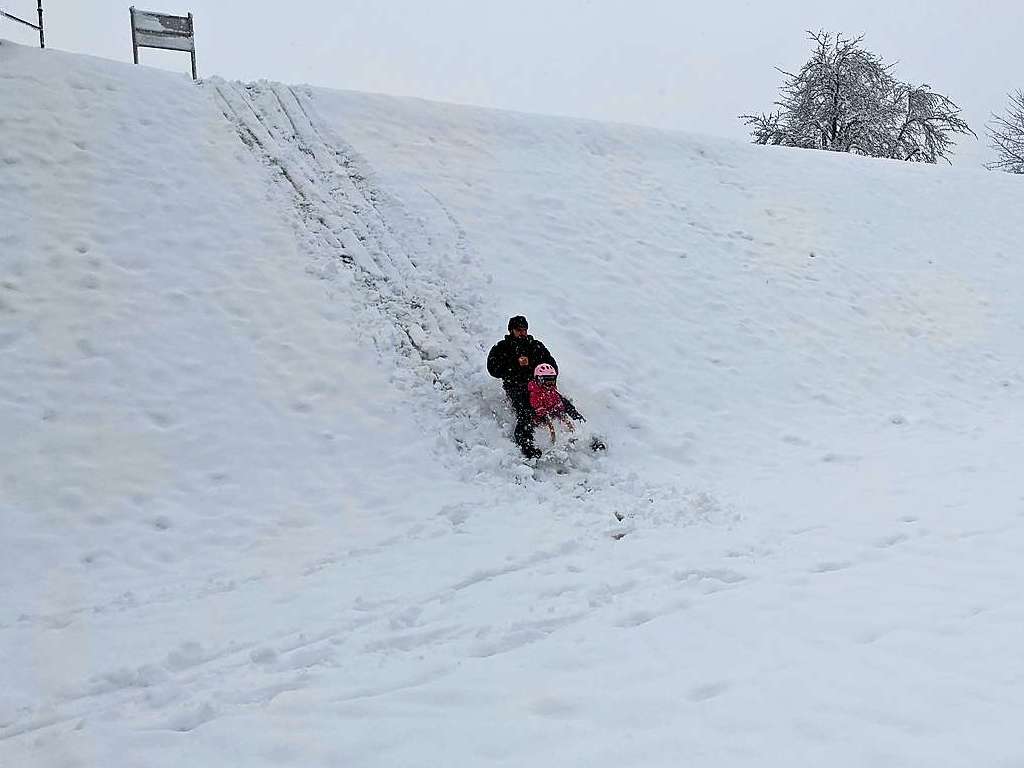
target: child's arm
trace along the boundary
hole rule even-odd
[[[570,400],[560,395],[562,406],[566,414],[572,419],[580,421],[587,421],[575,407]]]

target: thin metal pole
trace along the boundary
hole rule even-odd
[[[42,0],[37,0],[38,25],[39,29],[40,49],[45,48],[44,32],[43,25],[43,13]]]
[[[188,19],[189,31],[192,37],[191,59],[192,69],[192,76],[194,81],[197,80],[197,70],[195,46],[195,41],[193,19],[193,15],[190,11],[188,14]]]
[[[139,63],[138,52],[138,48],[136,40],[135,8],[136,7],[130,5],[131,30],[133,51],[133,60],[136,65]]]

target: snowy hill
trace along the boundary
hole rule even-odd
[[[0,43],[0,435],[0,765],[246,765],[472,766],[1011,765],[1024,759],[1016,727],[1024,706],[1023,499],[1017,481],[1024,396],[1020,351],[1024,187],[1012,176],[756,147],[662,131],[265,83],[190,82],[163,72]],[[560,384],[611,444],[607,456],[576,452],[527,465],[517,457],[499,385],[482,370],[485,353],[519,312],[560,361]]]

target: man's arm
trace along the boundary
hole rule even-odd
[[[487,362],[487,371],[492,377],[501,379],[506,377],[508,366],[507,352],[504,348],[504,342],[499,342],[492,347],[488,355]]]

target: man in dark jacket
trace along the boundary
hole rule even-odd
[[[528,459],[541,455],[533,441],[533,411],[529,403],[528,384],[537,365],[547,363],[558,369],[557,363],[543,343],[528,334],[528,323],[524,316],[515,316],[510,319],[508,325],[509,334],[491,348],[487,361],[487,370],[491,376],[502,379],[504,390],[512,405],[517,421],[514,433],[514,440]]]

